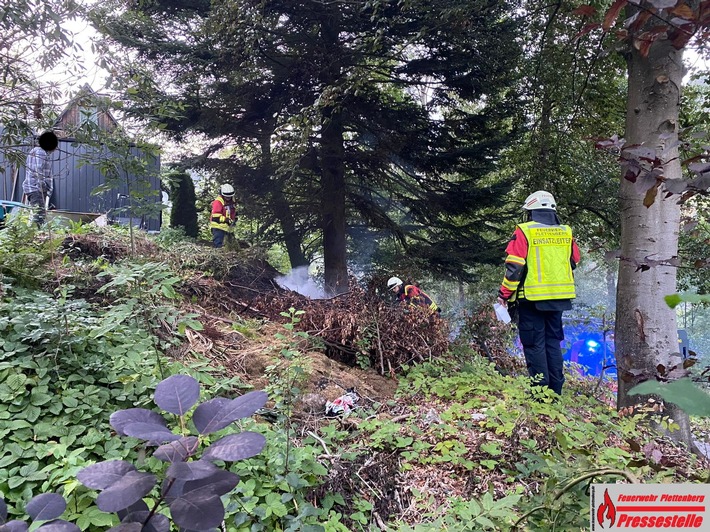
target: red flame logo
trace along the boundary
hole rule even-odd
[[[614,525],[616,514],[616,510],[614,505],[608,493],[608,489],[605,489],[604,498],[604,502],[600,504],[597,510],[597,520],[600,526],[604,527],[605,515],[606,512],[606,518],[610,521],[609,525],[610,527]]]

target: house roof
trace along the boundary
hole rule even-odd
[[[107,102],[108,98],[96,92],[86,83],[70,101],[55,122],[54,129],[65,133],[64,137],[75,128],[80,126],[81,109],[86,107],[88,103],[98,108],[98,113],[101,115],[100,126],[106,129],[111,129],[120,127],[118,122],[111,113]]]

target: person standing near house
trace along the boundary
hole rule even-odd
[[[563,311],[572,309],[571,300],[576,297],[573,271],[580,260],[580,251],[573,237],[571,227],[561,224],[556,212],[556,203],[552,194],[541,190],[529,195],[522,207],[527,213],[527,221],[517,226],[506,250],[506,271],[498,295],[498,301],[505,306],[516,303],[519,334],[529,374],[539,386],[547,386],[557,394],[561,394],[564,381],[562,352],[559,344],[564,338],[562,319]]]
[[[43,225],[46,215],[47,203],[53,192],[53,180],[51,155],[58,146],[58,138],[54,132],[46,131],[39,136],[39,146],[34,147],[29,153],[26,160],[26,174],[23,183],[23,192],[26,196],[29,204],[37,208],[33,220],[39,226]]]
[[[233,234],[233,229],[236,219],[236,211],[234,203],[234,189],[232,185],[228,184],[223,184],[220,188],[220,194],[212,203],[212,208],[210,221],[210,226],[213,238],[213,244],[215,248],[221,248],[224,244],[224,240],[227,235]]]

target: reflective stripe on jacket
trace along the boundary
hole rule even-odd
[[[228,232],[233,232],[233,225],[236,218],[236,212],[233,204],[226,204],[224,198],[220,195],[212,202],[212,210],[210,220],[210,228],[219,229]]]
[[[429,308],[433,313],[439,308],[430,296],[429,296],[418,287],[414,285],[405,285],[403,293],[400,295],[400,299],[407,302],[412,305],[418,305]]]
[[[570,259],[573,253],[573,239],[571,227],[563,225],[547,225],[532,221],[518,225],[525,236],[528,246],[528,253],[525,259],[527,270],[520,292],[519,297],[533,301],[567,299],[576,298],[574,278]]]

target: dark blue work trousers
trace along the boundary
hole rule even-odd
[[[562,353],[560,343],[564,338],[561,310],[539,310],[534,303],[521,298],[518,309],[518,328],[529,374],[539,386],[547,386],[555,392],[561,394],[564,381]]]
[[[211,228],[212,235],[213,239],[213,244],[215,248],[219,248],[223,247],[225,238],[227,234],[227,232],[223,230],[216,228]]]

